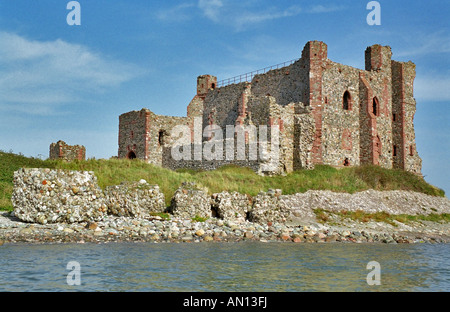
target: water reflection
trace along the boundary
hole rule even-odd
[[[135,243],[64,245],[3,245],[0,249],[0,266],[5,269],[0,271],[0,291],[64,291],[68,290],[97,291],[306,291],[450,291],[450,244],[391,245],[379,244],[309,244],[240,242],[236,243],[202,243],[168,244]],[[69,272],[66,268],[68,261],[78,261],[81,266],[81,287],[67,286],[66,277]],[[369,271],[365,268],[369,261],[378,261],[381,266],[381,286],[369,286],[365,280]]]

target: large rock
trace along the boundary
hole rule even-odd
[[[158,185],[152,185],[143,180],[137,182],[123,182],[122,184],[114,186],[110,186],[105,189],[106,202],[108,209],[108,213],[113,215],[131,217],[137,217],[144,218],[149,216],[153,213],[165,212],[165,199],[164,195],[160,190]]]
[[[280,190],[269,189],[269,192],[260,192],[253,200],[253,206],[248,215],[249,215],[249,221],[264,224],[270,222],[284,223],[290,225],[300,225],[304,223],[310,222],[315,220],[315,215],[310,205],[309,195],[300,193],[289,195],[282,195]]]
[[[43,224],[50,223],[58,223],[62,222],[69,223],[85,221],[97,221],[102,219],[106,215],[107,211],[104,194],[97,184],[97,180],[93,172],[43,169],[29,168],[22,168],[14,173],[14,187],[12,195],[12,201],[15,216],[24,221]]]
[[[384,191],[368,190],[359,192],[352,194],[327,191],[310,191],[304,193],[310,196],[310,203],[311,209],[320,208],[331,211],[338,212],[343,210],[348,211],[356,211],[360,210],[369,213],[385,212],[394,215],[402,214],[415,215],[428,215],[434,213],[438,214],[449,213],[450,209],[450,201],[445,197],[432,196],[417,192],[396,190],[394,191]]]
[[[260,223],[273,222],[279,222],[293,225],[307,223],[316,220],[314,209],[321,209],[337,213],[344,211],[363,211],[367,213],[371,213],[384,212],[393,215],[405,214],[410,215],[418,215],[441,214],[450,212],[450,201],[445,197],[440,197],[432,196],[421,193],[408,191],[382,191],[368,190],[352,194],[318,190],[310,190],[304,193],[300,193],[289,195],[281,195],[273,191],[263,192],[254,197],[254,203],[252,209],[249,214],[249,221]]]
[[[229,221],[240,222],[244,222],[247,217],[247,213],[251,210],[252,202],[252,198],[245,194],[241,194],[237,192],[228,193],[224,191],[224,192],[213,194],[212,197],[211,203],[213,211],[216,213],[216,217]]]
[[[286,221],[287,217],[290,215],[290,211],[287,207],[283,206],[279,200],[280,195],[281,197],[281,192],[275,192],[274,190],[270,190],[267,192],[261,192],[253,198],[253,206],[249,214],[249,221],[258,223],[277,222],[281,223]]]
[[[171,205],[169,208],[169,212],[173,214],[174,216],[182,218],[190,219],[195,217],[208,218],[212,216],[211,208],[210,197],[206,191],[201,189],[199,186],[192,182],[184,182],[176,191],[173,196],[171,201]]]

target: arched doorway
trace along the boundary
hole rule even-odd
[[[132,151],[130,151],[127,155],[127,159],[132,159],[130,160],[135,159],[136,159],[136,154]]]

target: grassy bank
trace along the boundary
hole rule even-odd
[[[348,219],[354,221],[365,223],[372,221],[377,222],[382,222],[397,226],[397,225],[394,221],[400,222],[406,224],[414,222],[424,221],[428,221],[442,223],[446,223],[450,222],[450,214],[445,213],[441,214],[417,215],[411,215],[403,214],[395,215],[384,212],[370,213],[359,210],[355,211],[346,211],[334,212],[322,209],[315,209],[314,212],[318,221],[322,223],[327,224],[334,225],[333,217],[336,216],[342,219]]]
[[[389,170],[375,166],[371,166],[337,169],[327,166],[318,166],[313,170],[300,170],[284,176],[264,177],[257,175],[251,169],[232,166],[228,166],[212,171],[202,171],[184,170],[174,171],[154,166],[138,160],[129,161],[116,159],[98,160],[93,159],[82,161],[67,162],[30,158],[10,153],[0,152],[0,210],[11,210],[12,206],[10,201],[13,188],[13,172],[22,167],[51,168],[94,171],[97,177],[101,188],[111,185],[119,184],[123,181],[137,181],[143,178],[152,184],[158,184],[166,197],[166,204],[170,203],[171,196],[183,181],[193,181],[207,188],[211,194],[225,190],[255,195],[261,191],[266,191],[270,188],[278,188],[283,190],[283,194],[292,194],[306,191],[310,189],[352,193],[369,189],[382,190],[411,190],[435,196],[444,196],[444,191],[429,184],[421,178],[411,173],[400,170]]]

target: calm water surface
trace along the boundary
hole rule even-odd
[[[0,247],[0,291],[224,291],[250,292],[255,291],[425,291],[450,291],[450,244],[387,245],[383,244],[310,244],[240,242],[236,243],[185,243],[181,244],[147,243],[71,244],[51,245],[6,244]],[[366,266],[369,261],[377,261],[381,267],[381,286],[368,286],[366,279],[369,271]],[[68,286],[66,276],[72,271],[66,267],[69,261],[77,261],[80,265],[81,285]]]

